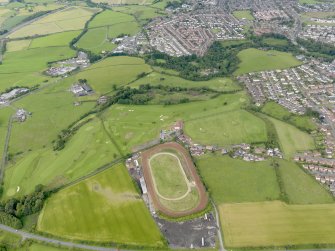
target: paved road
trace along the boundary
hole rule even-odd
[[[217,233],[218,235],[220,247],[220,249],[218,250],[222,251],[226,251],[225,247],[224,249],[223,238],[221,228],[221,226],[219,216],[215,203],[212,200],[211,202],[212,204],[215,212],[216,218],[216,222],[218,229]]]
[[[64,241],[59,240],[42,236],[37,234],[34,234],[19,230],[16,230],[7,226],[0,224],[0,229],[7,232],[13,233],[19,235],[24,239],[28,239],[46,243],[49,244],[70,248],[75,248],[88,250],[101,251],[118,251],[119,249],[103,247],[80,244]]]

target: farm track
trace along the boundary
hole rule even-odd
[[[177,143],[173,142],[162,144],[152,148],[142,153],[143,170],[143,174],[146,181],[147,185],[148,192],[156,209],[160,212],[170,217],[181,217],[193,214],[201,211],[205,209],[208,203],[208,197],[204,186],[197,172],[193,162],[185,148]],[[183,157],[186,162],[186,167],[188,170],[194,181],[199,193],[199,201],[198,205],[194,208],[189,210],[183,211],[174,211],[166,208],[160,203],[158,195],[156,194],[152,176],[150,170],[149,161],[150,157],[164,149],[174,149],[180,153]]]

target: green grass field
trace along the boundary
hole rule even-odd
[[[44,47],[51,47],[64,46],[68,46],[72,39],[73,39],[79,35],[80,31],[66,31],[68,32],[63,32],[50,35],[37,38],[33,39],[29,47],[30,49]]]
[[[40,74],[47,69],[47,63],[51,61],[57,61],[63,59],[72,57],[76,55],[75,51],[74,51],[67,47],[48,47],[46,48],[38,48],[26,50],[5,53],[3,60],[3,63],[0,68],[0,92],[11,86],[33,86],[37,84],[41,84],[45,80],[49,78]],[[31,63],[33,60],[34,64]]]
[[[283,121],[288,122],[301,129],[307,131],[312,131],[317,129],[317,127],[310,117],[306,116],[302,116],[293,114],[290,112],[285,108],[278,104],[274,102],[268,102],[262,107],[261,111],[266,114],[272,117]]]
[[[293,55],[288,53],[276,51],[274,50],[264,51],[252,48],[248,48],[238,53],[238,56],[241,61],[237,69],[234,74],[239,75],[251,72],[255,72],[268,70],[283,69],[292,67],[297,66],[302,63],[296,59]]]
[[[122,23],[134,22],[135,21],[134,17],[128,14],[123,13],[109,10],[106,10],[96,16],[89,24],[89,28],[95,28],[100,27],[109,26]]]
[[[150,162],[150,167],[152,174],[157,190],[159,194],[167,198],[175,199],[180,197],[187,193],[188,189],[188,185],[186,182],[184,175],[183,167],[181,166],[177,155],[172,155],[163,152],[158,155],[151,157]]]
[[[281,178],[284,190],[287,195],[288,202],[291,204],[308,204],[329,203],[333,203],[334,199],[330,193],[324,188],[311,176],[307,174],[298,166],[295,163],[284,160],[279,160],[279,168],[278,168]]]
[[[36,21],[20,29],[9,35],[9,38],[18,38],[37,35],[43,35],[62,32],[67,31],[79,30],[83,29],[85,24],[90,18],[97,10],[97,9],[88,8],[84,7],[69,7],[64,10],[51,14]]]
[[[284,39],[270,38],[265,38],[264,37],[263,42],[271,46],[284,46],[288,45],[288,41]]]
[[[313,139],[310,135],[305,132],[302,131],[291,125],[273,118],[268,117],[270,118],[269,119],[274,125],[276,129],[279,140],[280,146],[284,153],[284,158],[288,159],[292,158],[296,152],[301,151],[307,150],[311,150],[315,148],[314,140]]]
[[[6,107],[8,108],[0,109],[0,161],[2,160],[4,148],[6,136],[7,134],[8,123],[10,118],[15,112],[11,107]]]
[[[160,129],[169,127],[177,120],[201,119],[205,116],[214,116],[216,114],[238,109],[241,106],[246,103],[246,97],[244,92],[238,92],[240,93],[222,95],[217,98],[199,102],[193,102],[184,104],[164,106],[162,105],[138,106],[130,105],[114,105],[102,115],[106,127],[112,136],[124,153],[131,152],[133,147],[147,142],[159,137]],[[228,105],[223,105],[226,101]]]
[[[193,141],[204,144],[216,144],[222,146],[240,143],[265,142],[267,139],[266,125],[261,119],[244,110],[232,110],[234,111],[227,112],[213,116],[209,116],[202,118],[186,121],[185,122],[185,133],[192,138]]]
[[[251,21],[255,19],[254,18],[250,11],[248,10],[244,10],[242,11],[234,11],[233,14],[236,18],[241,19],[246,19]]]
[[[140,74],[144,72],[147,73],[151,71],[149,65],[145,64],[144,60],[139,58],[123,56],[118,57],[111,57],[99,62],[84,70],[79,73],[74,78],[78,79],[86,78],[94,90],[94,91],[100,94],[107,93],[113,91],[113,85],[119,87],[127,84],[135,80],[138,76]]]
[[[30,45],[31,41],[32,40],[26,39],[28,40],[20,40],[8,42],[6,45],[6,52],[13,52],[28,49]]]
[[[153,72],[131,84],[131,87],[138,87],[141,85],[149,84],[153,86],[157,85],[161,85],[175,87],[198,88],[205,87],[210,88],[217,91],[227,91],[240,90],[240,86],[237,85],[232,79],[228,78],[216,78],[206,81],[192,81],[181,78],[177,76],[173,76],[166,74],[158,72]]]
[[[222,156],[209,154],[202,157],[197,160],[197,164],[204,181],[208,188],[210,193],[216,204],[227,203],[252,202],[271,200],[275,200],[279,198],[280,190],[278,185],[274,168],[271,165],[271,161],[259,162],[248,162],[241,160],[231,158],[227,156],[222,157]]]
[[[108,27],[101,27],[99,28],[89,29],[81,38],[77,44],[76,42],[76,46],[83,49],[91,51],[94,53],[98,54],[102,52],[103,51],[110,51],[117,47],[117,45],[109,41],[108,36]]]
[[[49,147],[39,149],[26,153],[23,157],[19,158],[9,166],[5,173],[3,197],[20,196],[32,192],[37,184],[43,184],[50,187],[55,187],[76,179],[120,157],[119,153],[109,137],[104,130],[100,121],[96,119],[82,127],[69,141],[63,150],[56,152]]]
[[[135,189],[134,185],[126,169],[123,165],[118,165],[110,169],[93,177],[60,191],[47,200],[43,210],[40,215],[37,228],[40,231],[70,239],[97,241],[98,242],[110,242],[149,246],[163,246],[162,238],[158,228],[144,203]]]
[[[105,3],[111,5],[141,5],[150,4],[154,1],[150,0],[93,0],[94,3]]]
[[[311,205],[289,205],[276,201],[274,202],[246,203],[236,204],[224,204],[219,207],[221,220],[223,228],[224,242],[228,248],[239,247],[280,246],[289,245],[316,244],[335,243],[334,235],[335,231],[334,225],[335,223],[335,204]]]

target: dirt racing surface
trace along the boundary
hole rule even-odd
[[[173,142],[169,142],[154,147],[142,153],[142,162],[144,179],[145,179],[149,196],[156,210],[157,211],[167,216],[175,218],[181,217],[193,214],[201,211],[205,209],[208,203],[208,197],[204,186],[197,172],[193,162],[188,152],[184,147],[177,143]],[[199,195],[199,200],[197,206],[191,209],[184,211],[174,211],[163,206],[155,189],[154,182],[149,164],[150,157],[165,150],[169,150],[170,149],[176,151],[182,156],[184,165],[183,168],[188,169],[184,171],[186,171],[190,177],[194,182]]]

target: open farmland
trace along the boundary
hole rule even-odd
[[[333,203],[334,199],[330,193],[311,176],[303,171],[298,165],[292,162],[285,160],[278,160],[279,166],[278,170],[282,181],[283,189],[287,197],[288,202],[292,204],[304,204]]]
[[[108,38],[108,28],[106,27],[100,27],[102,28],[98,28],[90,29],[84,34],[76,45],[78,48],[82,48],[90,51],[97,54],[101,53],[103,51],[110,51],[117,47],[117,45],[110,42]]]
[[[80,33],[80,31],[66,31],[68,32],[63,32],[50,35],[37,38],[33,39],[31,43],[30,44],[29,49],[44,47],[53,47],[64,46],[68,46],[72,39],[76,38]]]
[[[120,157],[119,152],[103,128],[101,123],[97,118],[81,127],[61,151],[53,151],[51,147],[39,149],[28,153],[8,167],[5,174],[4,187],[4,197],[18,196],[32,192],[37,184],[42,184],[52,188],[69,182],[81,177],[114,160]]]
[[[173,87],[197,88],[206,87],[218,91],[223,91],[221,92],[239,90],[240,88],[232,79],[228,78],[216,78],[206,81],[192,81],[181,78],[180,77],[156,72],[152,72],[144,77],[137,80],[131,84],[131,87],[139,87],[140,85],[149,84],[153,86],[157,85],[161,85]]]
[[[234,110],[234,111],[217,114],[214,116],[207,116],[203,118],[188,120],[185,121],[185,133],[189,136],[196,142],[203,144],[216,144],[222,146],[241,143],[263,142],[267,141],[266,124],[259,118],[244,110]]]
[[[283,69],[292,67],[297,66],[301,64],[301,62],[295,58],[291,53],[281,52],[273,50],[265,51],[252,48],[242,50],[242,51],[238,53],[238,56],[241,61],[237,69],[234,74],[239,75],[251,72],[263,71],[268,70]]]
[[[110,5],[135,5],[139,4],[140,5],[150,4],[154,1],[150,0],[93,0],[94,3],[106,3]]]
[[[219,207],[224,236],[225,243],[229,248],[238,247],[282,246],[287,245],[320,244],[334,243],[335,226],[335,204],[299,205],[288,205],[278,201],[273,202],[248,203],[232,204],[224,204]]]
[[[176,105],[171,105],[167,106],[161,105],[139,106],[129,105],[114,105],[103,113],[102,118],[105,124],[106,128],[122,150],[126,153],[132,151],[133,147],[143,144],[154,139],[157,139],[161,130],[170,126],[177,120],[200,119],[206,115],[213,116],[220,113],[237,109],[246,102],[244,92],[237,92],[239,93],[222,95],[217,98],[199,102],[194,102],[178,105],[178,110]],[[223,105],[224,102],[228,102],[226,106]]]
[[[102,94],[107,93],[113,91],[113,87],[114,85],[118,87],[125,85],[133,81],[137,78],[139,74],[143,73],[147,73],[151,71],[149,65],[145,64],[143,60],[139,58],[123,56],[118,57],[111,57],[99,62],[84,70],[77,74],[75,78],[80,79],[86,78],[92,87],[97,93]]]
[[[143,173],[151,199],[157,211],[170,217],[179,217],[189,215],[203,210],[206,208],[208,201],[207,195],[204,187],[195,169],[193,162],[185,148],[174,142],[171,142],[159,145],[147,150],[141,154],[143,167]]]
[[[6,50],[7,52],[11,52],[23,50],[28,49],[31,43],[31,40],[27,39],[28,40],[20,40],[8,42],[6,45]]]
[[[37,229],[44,232],[70,239],[85,240],[100,242],[110,242],[146,246],[163,246],[162,238],[158,229],[148,210],[136,191],[127,171],[123,165],[117,165],[106,171],[88,179],[60,191],[47,200],[43,210],[40,215],[38,222]]]
[[[78,30],[83,29],[85,24],[90,18],[98,9],[94,9],[85,7],[70,7],[52,14],[51,14],[36,21],[26,26],[25,26],[9,35],[9,38],[13,38],[30,37],[36,35],[43,35],[73,30]]]
[[[211,154],[199,158],[197,161],[197,166],[199,167],[200,173],[214,200],[217,204],[226,203],[253,202],[271,200],[279,199],[280,191],[274,168],[271,164],[271,161],[259,162],[248,162],[241,160],[231,158],[227,156],[211,155]]]
[[[104,12],[98,14],[89,24],[88,28],[94,28],[106,26],[109,26],[122,23],[134,22],[135,20],[136,19],[132,16],[128,14],[123,13],[109,10],[102,11]]]
[[[291,125],[273,118],[269,118],[269,120],[273,123],[278,135],[280,145],[283,151],[285,156],[284,157],[288,159],[292,157],[297,151],[310,150],[314,149],[315,147],[313,138],[308,134],[307,133],[302,131]]]
[[[42,48],[38,48],[18,51],[12,52],[7,52],[4,56],[3,63],[0,68],[0,91],[2,91],[9,87],[16,85],[17,86],[26,86],[30,87],[41,83],[48,78],[40,73],[47,68],[47,63],[53,61],[57,61],[63,59],[72,57],[76,55],[76,52],[72,50],[68,47],[46,47]],[[31,63],[33,60],[34,64]]]

